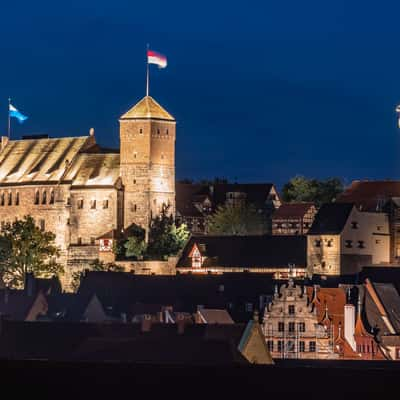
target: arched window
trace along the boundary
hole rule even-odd
[[[8,205],[11,206],[12,204],[12,192],[9,192],[8,195]]]
[[[39,204],[39,191],[37,190],[35,191],[34,204],[37,205]]]
[[[15,205],[17,205],[18,207],[19,203],[19,192],[16,192]]]
[[[44,190],[42,194],[42,204],[46,204],[47,202],[47,192]]]
[[[50,197],[49,204],[54,204],[55,198],[54,191],[53,188],[50,192]]]

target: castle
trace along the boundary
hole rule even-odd
[[[120,118],[120,150],[105,149],[97,144],[92,129],[89,136],[79,137],[51,138],[44,136],[25,136],[20,140],[10,140],[6,137],[1,137],[0,162],[0,220],[2,225],[30,214],[42,230],[55,232],[55,241],[61,252],[60,261],[71,270],[99,257],[99,251],[112,253],[112,238],[133,224],[148,228],[152,216],[159,212],[163,204],[169,205],[170,212],[175,213],[175,156],[176,120],[150,96],[146,96]]]

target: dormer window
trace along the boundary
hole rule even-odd
[[[202,267],[202,263],[203,261],[202,256],[197,246],[195,245],[189,257],[191,257],[191,264],[192,268],[200,268]]]

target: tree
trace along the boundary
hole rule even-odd
[[[338,178],[329,178],[325,180],[309,179],[303,176],[296,176],[283,186],[282,195],[283,200],[287,202],[314,202],[318,206],[324,203],[330,202],[336,199],[336,198],[343,190],[343,182]]]
[[[215,213],[208,218],[207,224],[208,234],[229,235],[260,235],[266,233],[267,229],[267,222],[264,214],[258,212],[254,205],[233,206],[228,204],[217,208]]]
[[[125,252],[125,256],[128,257],[134,257],[137,259],[141,257],[145,253],[146,249],[146,244],[144,240],[139,238],[135,236],[130,236],[124,244]]]
[[[58,248],[54,245],[55,235],[51,232],[45,232],[36,226],[34,219],[30,216],[25,216],[23,219],[14,221],[13,223],[6,223],[0,234],[0,274],[6,284],[12,287],[19,288],[24,286],[26,273],[32,273],[38,277],[49,277],[63,273],[63,267],[56,262],[56,257],[60,254]]]
[[[189,232],[185,224],[181,224],[180,226],[176,226],[172,215],[169,215],[169,206],[163,206],[160,214],[153,218],[150,225],[149,240],[147,251],[147,255],[153,258],[164,259],[170,256],[176,255],[183,247],[189,236]]]
[[[89,264],[88,268],[84,271],[77,271],[72,273],[72,280],[71,285],[75,293],[78,289],[85,272],[85,271],[89,271],[112,272],[124,272],[124,268],[114,263],[106,263],[97,259]]]

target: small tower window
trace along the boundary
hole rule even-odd
[[[54,204],[55,199],[54,190],[51,190],[50,193],[50,197],[49,204]]]
[[[42,204],[46,204],[47,202],[47,192],[45,191],[43,191],[42,196]]]
[[[92,209],[96,209],[96,200],[94,199],[90,201],[90,208]]]
[[[136,179],[134,179],[133,182],[133,184],[136,184]]]
[[[143,129],[141,127],[139,130],[140,135],[141,134],[143,134]]]
[[[9,192],[8,195],[8,205],[11,206],[12,204],[12,192]]]
[[[39,192],[38,190],[36,191],[35,192],[34,204],[37,205],[39,204]]]
[[[95,238],[93,237],[90,238],[90,243],[91,245],[95,245]]]
[[[82,244],[82,239],[83,238],[79,237],[77,239],[77,244],[80,245]]]
[[[136,160],[137,157],[137,152],[134,152],[133,155]]]
[[[79,209],[83,209],[84,202],[83,199],[78,199],[77,204],[77,208]]]
[[[166,135],[169,135],[169,131],[170,130],[166,129]]]
[[[106,200],[103,200],[103,209],[107,209],[108,207],[108,199],[104,199]]]
[[[3,206],[5,205],[5,196],[3,192],[1,194],[1,204],[0,202],[1,206]]]
[[[19,203],[19,192],[16,192],[15,205],[17,205],[18,207]]]
[[[160,135],[160,129],[157,129],[157,134]]]
[[[44,219],[40,219],[39,221],[40,227],[40,229],[43,233],[45,230],[45,221]]]

